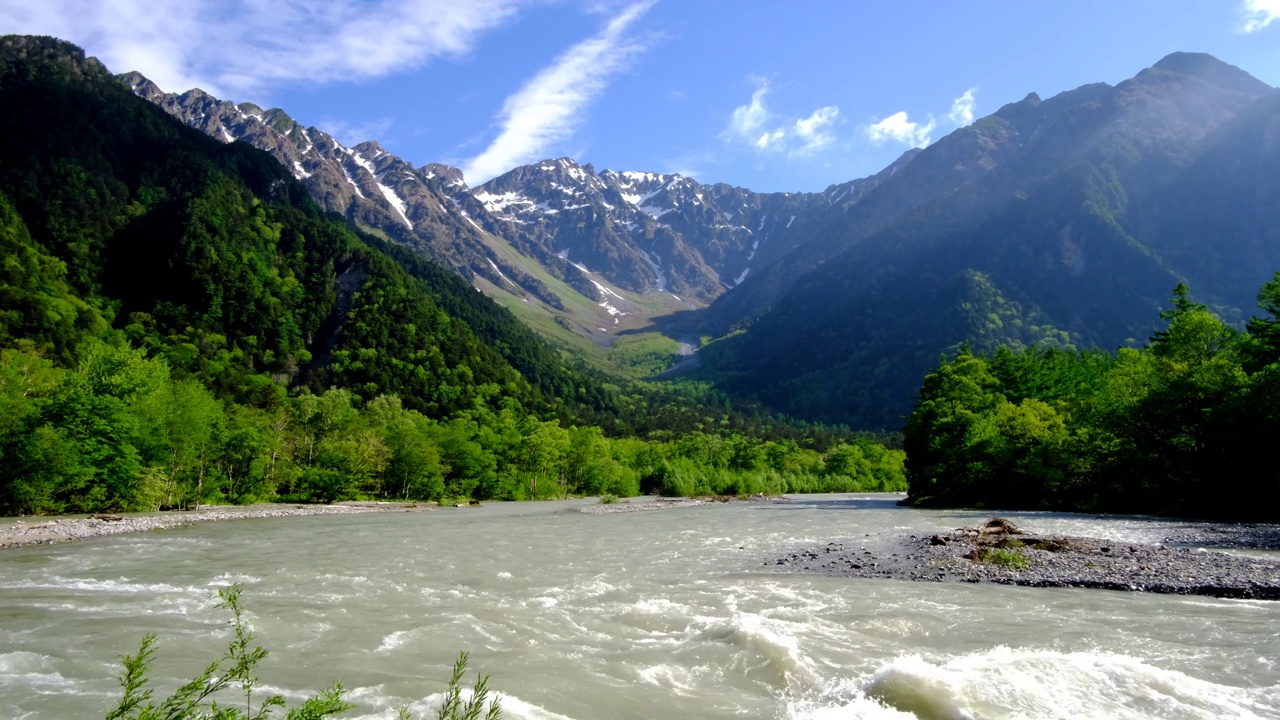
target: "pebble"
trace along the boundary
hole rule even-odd
[[[1280,526],[1246,525],[1229,527],[1213,526],[1180,528],[1159,544],[1125,544],[1119,547],[1111,542],[1089,537],[1038,536],[1034,533],[1006,536],[1023,544],[1012,549],[1027,559],[1027,568],[1014,569],[972,559],[975,534],[956,531],[948,534],[913,536],[904,534],[885,540],[874,553],[864,547],[848,548],[838,543],[825,546],[827,555],[822,566],[811,561],[817,555],[811,550],[796,550],[772,563],[793,571],[814,572],[860,578],[887,578],[925,582],[985,582],[1036,587],[1070,587],[1239,598],[1280,600],[1280,561],[1233,555],[1208,549],[1229,547],[1280,550]],[[1195,550],[1169,545],[1197,545]]]
[[[0,525],[0,549],[13,547],[78,541],[98,537],[180,527],[196,523],[243,519],[413,511],[432,508],[435,504],[361,502],[324,505],[293,505],[271,504],[244,506],[213,506],[191,511],[175,511],[158,514],[138,515],[93,515],[86,518],[69,518],[17,520],[11,524]]]

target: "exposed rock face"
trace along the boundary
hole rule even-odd
[[[119,76],[136,94],[150,100],[190,126],[226,142],[244,141],[270,153],[303,182],[320,205],[404,244],[414,246],[466,273],[484,276],[499,287],[517,286],[554,307],[563,307],[560,299],[540,281],[508,262],[484,241],[486,233],[540,265],[543,270],[592,300],[606,299],[584,269],[618,286],[638,293],[668,292],[695,306],[708,303],[814,236],[915,156],[914,150],[876,176],[834,185],[819,193],[758,193],[724,184],[705,185],[677,174],[602,170],[563,157],[519,167],[472,190],[459,169],[433,162],[416,168],[371,140],[348,148],[317,128],[302,126],[280,109],[264,110],[251,103],[233,104],[197,89],[180,94],[166,93],[135,71]]]
[[[436,164],[416,168],[371,140],[348,148],[316,127],[304,127],[279,109],[265,110],[251,103],[233,104],[197,89],[180,94],[166,93],[137,72],[118,76],[138,95],[153,102],[188,125],[224,142],[243,141],[268,152],[297,177],[320,205],[398,243],[414,247],[468,275],[480,274],[499,286],[512,279],[519,288],[558,308],[562,301],[542,283],[506,261],[483,241],[483,225],[495,225],[481,204],[473,202],[459,169]]]
[[[581,165],[566,157],[515,169],[476,188],[475,195],[495,217],[509,225],[500,232],[507,237],[515,237],[602,274],[620,286],[636,291],[663,290],[697,301],[708,301],[743,282],[750,274],[806,242],[819,230],[881,182],[881,175],[832,186],[820,193],[759,193],[725,184],[705,185],[677,174],[605,170],[597,173],[592,165]]]

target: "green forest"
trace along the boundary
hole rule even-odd
[[[223,144],[185,126],[138,97],[76,47],[50,38],[0,38],[0,133],[0,385],[0,515],[145,510],[266,501],[518,499],[653,492],[677,495],[906,489],[902,452],[850,433],[804,426],[734,406],[703,386],[643,384],[616,379],[558,352],[453,272],[319,210],[292,176],[267,154],[241,143]]]
[[[1144,513],[1245,520],[1280,521],[1276,490],[1280,457],[1274,429],[1280,426],[1280,276],[1279,272],[1257,295],[1262,315],[1248,322],[1246,331],[1238,331],[1191,298],[1186,284],[1178,284],[1170,308],[1160,316],[1168,323],[1142,349],[1124,348],[1115,353],[1035,347],[1020,351],[1001,349],[987,357],[964,348],[927,376],[904,434],[911,503],[922,505]]]

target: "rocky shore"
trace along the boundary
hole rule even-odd
[[[678,498],[643,497],[639,498],[626,498],[610,504],[604,504],[590,505],[577,508],[577,512],[590,515],[609,515],[653,511],[700,506],[708,504],[706,500]]]
[[[784,496],[773,496],[757,495],[755,496],[713,496],[689,498],[673,498],[657,496],[646,496],[619,500],[615,503],[593,505],[577,508],[578,512],[591,515],[609,515],[693,507],[734,502],[784,503],[790,501]]]
[[[1075,587],[1240,598],[1280,600],[1280,562],[1207,550],[1206,546],[1280,550],[1280,529],[1273,526],[1232,526],[1183,529],[1161,544],[1125,543],[1085,537],[1042,535],[1018,528],[1007,521],[993,518],[979,528],[960,528],[941,535],[906,535],[883,542],[833,542],[821,547],[801,549],[767,563],[781,569],[854,577],[933,582],[987,582],[1037,587]]]
[[[411,503],[383,503],[362,502],[325,505],[293,505],[269,504],[246,506],[213,506],[194,511],[178,511],[155,514],[117,515],[93,515],[86,517],[20,519],[10,523],[0,522],[0,549],[29,545],[61,543],[119,534],[141,532],[186,526],[194,523],[259,518],[416,511],[429,507]]]

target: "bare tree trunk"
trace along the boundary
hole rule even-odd
[[[200,499],[202,491],[203,478],[205,470],[204,450],[202,448],[201,452],[195,500],[195,505],[194,509],[198,511],[200,504]]]
[[[173,491],[176,484],[176,477],[178,461],[177,460],[177,450],[175,449],[171,456],[171,463],[166,478],[166,506],[172,508],[173,504]]]

